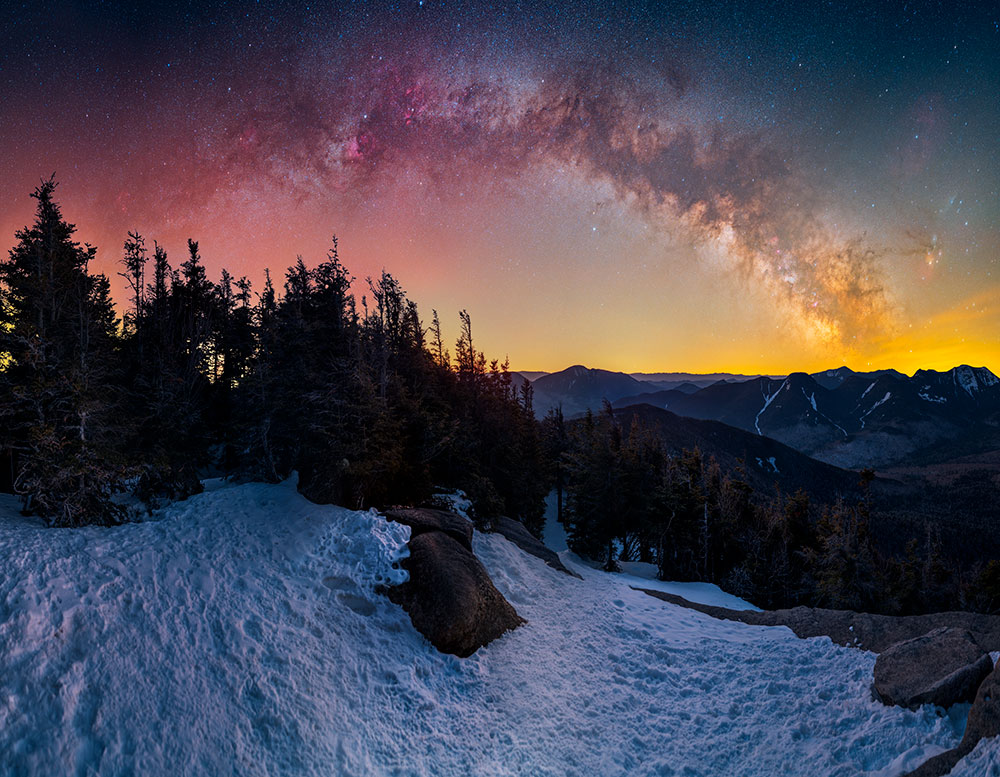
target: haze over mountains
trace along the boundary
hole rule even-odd
[[[644,404],[689,418],[718,421],[759,436],[769,437],[821,461],[845,468],[902,464],[915,458],[928,462],[994,449],[1000,434],[1000,379],[987,369],[963,365],[947,371],[919,370],[911,377],[894,370],[856,372],[844,367],[811,374],[800,372],[781,377],[714,374],[661,373],[639,376],[577,366],[533,380],[536,413],[540,416],[559,405],[567,417],[600,408],[605,398],[618,409]]]

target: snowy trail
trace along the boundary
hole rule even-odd
[[[853,775],[869,773],[896,774],[958,739],[965,720],[940,718],[930,708],[914,713],[884,707],[869,700],[874,654],[836,647],[828,640],[797,640],[789,631],[723,623],[686,609],[666,606],[604,573],[576,565],[585,578],[583,585],[569,579],[549,581],[566,596],[543,600],[532,597],[533,563],[515,556],[498,537],[478,537],[476,550],[485,560],[498,586],[529,620],[529,626],[506,637],[494,653],[510,653],[541,678],[548,678],[549,690],[539,695],[560,713],[536,724],[523,746],[530,759],[548,755],[554,745],[565,749],[554,758],[557,764],[593,747],[579,769],[552,774],[729,775]],[[541,621],[549,639],[530,632]]]
[[[874,654],[834,646],[828,639],[799,640],[786,631],[715,620],[629,589],[629,580],[579,566],[582,582],[551,569],[497,535],[475,535],[474,547],[501,590],[529,623],[466,660],[439,654],[413,629],[406,615],[374,590],[400,574],[392,569],[409,531],[368,514],[309,504],[289,486],[250,485],[217,489],[165,510],[159,520],[112,529],[48,530],[5,509],[0,521],[0,774],[423,775],[673,775],[727,777],[766,775],[894,775],[959,741],[965,709],[943,718],[929,707],[913,713],[872,703],[869,691]]]

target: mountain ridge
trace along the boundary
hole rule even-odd
[[[739,429],[775,439],[823,462],[850,469],[899,464],[914,454],[926,459],[928,450],[941,443],[962,439],[975,449],[977,437],[1000,425],[1000,379],[987,368],[963,364],[946,371],[917,370],[911,377],[892,369],[857,372],[844,366],[812,373],[793,372],[785,376],[728,376],[701,386],[694,382],[674,383],[637,379],[634,375],[578,366],[534,380],[536,416],[543,417],[552,407],[561,406],[566,417],[601,408],[605,399],[617,407],[646,404],[689,418],[719,421]]]

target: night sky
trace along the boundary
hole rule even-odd
[[[576,362],[606,369],[771,372],[832,367],[948,368],[964,362],[1000,371],[1000,7],[992,3],[648,3],[483,4],[413,0],[399,3],[4,3],[0,24],[0,249],[31,219],[33,186],[55,171],[64,214],[98,250],[98,270],[113,274],[128,229],[164,244],[175,266],[183,260],[187,237],[196,239],[213,278],[224,267],[259,284],[265,266],[280,274],[300,254],[311,264],[322,259],[335,232],[347,267],[360,279],[386,268],[396,276],[427,318],[436,307],[454,340],[458,309],[468,308],[479,347],[523,370],[557,370]]]

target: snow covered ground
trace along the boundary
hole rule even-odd
[[[558,573],[497,535],[475,535],[474,546],[499,588],[529,622],[466,660],[439,654],[413,629],[406,615],[375,591],[378,584],[400,579],[392,564],[404,551],[408,530],[372,515],[310,504],[289,485],[214,485],[208,492],[163,510],[151,521],[109,529],[54,530],[17,515],[10,499],[0,509],[0,774],[209,775],[670,775],[731,777],[765,775],[896,775],[931,754],[958,744],[968,707],[943,715],[930,707],[914,712],[880,706],[869,697],[874,654],[834,646],[828,639],[798,640],[788,630],[722,622],[629,589],[628,579],[576,565],[583,581]],[[996,745],[982,745],[956,774],[983,775],[1000,765]]]
[[[664,581],[657,579],[657,567],[652,564],[637,562],[619,562],[623,572],[617,578],[635,588],[642,588],[660,591],[676,595],[695,603],[710,605],[736,610],[760,610],[755,605],[724,591],[714,584],[701,582],[686,582]]]
[[[619,562],[623,573],[615,576],[618,581],[627,583],[631,587],[656,590],[680,596],[692,602],[738,610],[760,610],[752,604],[722,590],[718,586],[709,583],[660,581],[656,578],[657,570],[656,565],[639,562]],[[568,543],[565,529],[557,520],[556,494],[553,490],[546,499],[545,524],[543,530],[543,543],[563,557],[565,563],[580,566],[585,563],[574,555],[568,554]]]

